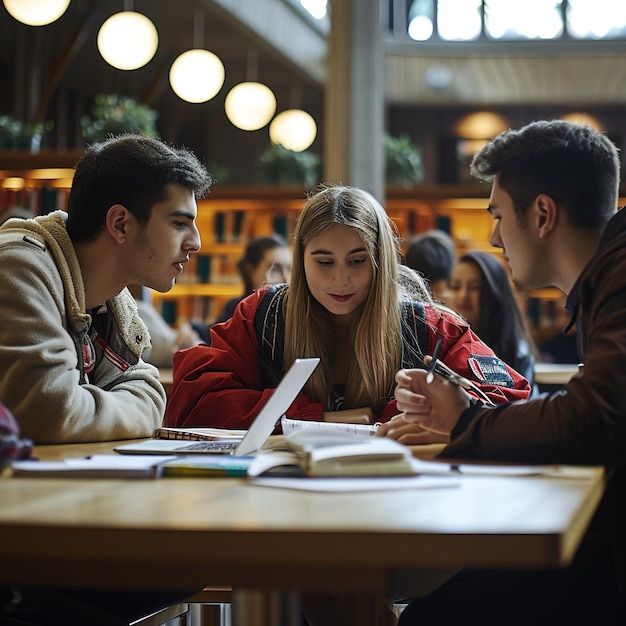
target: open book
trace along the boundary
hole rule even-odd
[[[413,464],[414,459],[409,448],[391,439],[375,437],[359,437],[352,434],[313,428],[303,428],[284,436],[282,449],[267,451],[259,451],[248,468],[248,475],[252,477],[270,474],[297,474],[316,477],[329,476],[355,477],[360,476],[402,476],[418,474]]]
[[[369,437],[374,435],[378,428],[379,424],[356,424],[336,422],[313,421],[292,419],[284,416],[281,419],[281,427],[283,435],[288,436],[300,430],[316,431],[329,433],[350,435],[354,437]]]
[[[160,427],[155,430],[153,438],[158,439],[205,441],[240,441],[245,435],[247,431],[243,429],[231,429],[208,427],[184,428]],[[287,435],[304,428],[345,433],[360,437],[372,436],[376,431],[378,425],[368,425],[326,422],[316,422],[292,419],[283,417],[281,421],[282,432]]]

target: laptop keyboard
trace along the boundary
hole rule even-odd
[[[227,441],[201,441],[180,447],[179,450],[181,450],[215,452],[229,452],[235,450],[239,442]]]

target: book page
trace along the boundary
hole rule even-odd
[[[340,433],[357,437],[369,437],[374,435],[379,425],[372,425],[344,423],[301,420],[297,420],[284,417],[281,420],[283,435],[287,436],[297,431],[305,429],[308,430],[315,430],[321,432]]]

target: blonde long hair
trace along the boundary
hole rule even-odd
[[[332,365],[338,343],[330,313],[314,299],[308,287],[304,269],[304,251],[307,244],[335,225],[348,225],[356,230],[368,251],[373,269],[372,284],[360,317],[353,324],[349,337],[354,350],[354,357],[349,370],[345,393],[345,408],[370,407],[379,413],[393,390],[395,375],[400,366],[402,358],[402,326],[400,301],[407,298],[432,304],[432,299],[421,278],[409,269],[399,265],[401,240],[396,234],[395,227],[378,201],[369,193],[361,189],[338,185],[323,185],[314,190],[308,197],[296,223],[293,239],[293,266],[291,280],[285,302],[285,330],[284,363],[290,363],[297,357],[321,357],[320,364],[303,390],[312,399],[328,406],[329,395],[333,387]]]

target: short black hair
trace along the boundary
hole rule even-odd
[[[456,251],[454,241],[445,231],[434,229],[417,235],[411,239],[405,257],[405,264],[409,267],[420,272],[430,282],[449,279],[453,269],[456,257]]]
[[[116,204],[124,205],[142,225],[147,223],[153,206],[167,198],[169,184],[181,185],[194,193],[197,198],[204,197],[210,188],[213,178],[196,156],[187,149],[173,147],[158,139],[132,134],[123,134],[92,145],[86,151],[77,165],[68,201],[67,231],[73,242],[93,241],[103,229],[108,208]]]
[[[587,229],[602,229],[617,209],[620,177],[620,161],[617,148],[606,136],[587,125],[571,123],[559,120],[542,120],[533,122],[517,130],[508,130],[493,139],[474,156],[470,166],[470,173],[478,179],[491,182],[497,177],[499,186],[511,197],[518,222],[523,225],[528,210],[537,196],[541,194],[549,195],[564,210],[571,225],[575,227]]]

